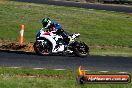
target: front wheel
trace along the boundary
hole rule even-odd
[[[75,47],[75,48],[74,52],[76,56],[85,57],[89,55],[89,47],[84,43],[79,43],[79,45]]]
[[[50,45],[51,44],[47,41],[42,41],[44,42],[40,41],[36,41],[34,44],[34,49],[37,54],[42,55],[47,55],[51,54],[52,48]]]

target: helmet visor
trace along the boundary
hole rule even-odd
[[[48,23],[46,22],[44,22],[43,25],[43,27],[46,27]]]

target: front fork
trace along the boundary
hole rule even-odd
[[[39,41],[39,47],[43,47],[42,48],[47,44],[47,41],[41,40],[37,40],[38,43]]]

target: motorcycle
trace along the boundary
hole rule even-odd
[[[69,40],[68,44],[64,44],[64,42],[63,41],[58,43],[59,40],[63,40],[63,37],[61,35],[57,35],[55,31],[47,31],[42,28],[42,29],[39,30],[36,34],[36,40],[34,44],[34,49],[37,54],[42,55],[50,55],[55,53],[65,55],[72,55],[70,54],[77,56],[84,57],[88,55],[89,53],[89,47],[83,42],[76,41],[74,40],[80,36],[80,34],[79,33],[75,33],[71,35],[68,36]]]

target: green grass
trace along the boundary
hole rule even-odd
[[[56,21],[60,23],[63,29],[64,29],[70,33],[78,32],[81,34],[80,39],[81,40],[85,42],[90,46],[109,46],[113,47],[115,46],[128,47],[132,47],[132,15],[124,13],[109,12],[105,11],[93,10],[81,8],[58,6],[42,4],[25,3],[19,2],[15,2],[15,0],[11,1],[7,0],[1,0],[0,3],[0,9],[1,7],[0,14],[0,40],[5,40],[18,41],[19,36],[20,24],[24,24],[25,26],[24,41],[29,42],[34,42],[35,38],[35,34],[38,29],[42,28],[41,21],[43,17],[49,17],[54,21]]]
[[[95,47],[97,48],[94,47],[92,48],[90,48],[90,55],[96,55],[107,56],[105,55],[110,56],[119,56],[132,57],[132,48],[122,48],[120,47],[116,48],[104,47],[105,48],[101,47],[103,48],[98,47],[100,48]]]
[[[16,68],[18,69],[10,68],[0,68],[0,88],[131,88],[132,84],[132,83],[126,84],[87,84],[81,85],[77,83],[76,78],[78,74],[77,75],[77,71],[66,70],[64,71],[47,70],[34,70],[30,68]],[[90,74],[90,72],[87,73]]]

